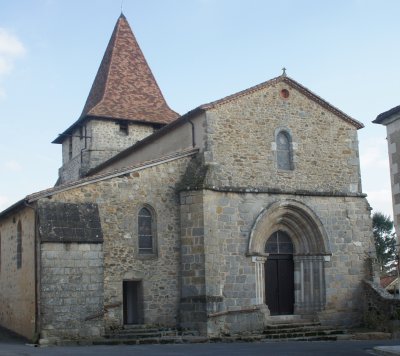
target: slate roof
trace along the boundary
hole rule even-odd
[[[180,115],[169,108],[139,46],[126,18],[122,13],[118,19],[99,68],[80,118],[52,143],[62,143],[66,135],[70,135],[77,125],[81,124],[87,118],[97,118],[133,121],[154,124],[167,124],[175,120]]]
[[[40,237],[42,242],[72,242],[99,243],[103,241],[103,236],[98,208],[97,204],[91,203],[83,203],[79,204],[71,203],[43,201],[39,202],[37,211],[38,215],[38,225]]]
[[[375,123],[380,124],[386,119],[392,116],[393,115],[400,114],[400,105],[378,115],[376,119],[373,121],[371,122]]]

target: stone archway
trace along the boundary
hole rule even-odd
[[[248,247],[248,254],[254,256],[253,261],[259,264],[264,264],[269,255],[265,251],[265,243],[270,236],[278,230],[288,234],[292,240],[294,248],[293,260],[294,264],[294,314],[301,314],[313,313],[322,310],[325,304],[326,295],[325,284],[324,259],[326,255],[330,255],[329,240],[322,223],[315,213],[308,206],[298,201],[289,199],[273,203],[262,211],[257,218],[254,224],[250,235]],[[265,289],[269,286],[264,284],[263,266],[256,266],[256,280],[259,285],[255,288],[258,292],[257,299],[260,304],[265,302]]]

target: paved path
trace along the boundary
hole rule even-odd
[[[263,342],[245,343],[184,344],[162,345],[141,345],[93,346],[45,347],[34,347],[19,343],[0,343],[0,356],[34,356],[38,355],[49,356],[87,356],[91,355],[96,356],[115,355],[119,356],[132,355],[159,356],[202,356],[207,355],[230,356],[245,356],[249,355],[254,356],[274,355],[291,356],[308,356],[312,355],[335,356],[349,355],[354,356],[362,356],[378,354],[372,351],[375,346],[382,345],[391,345],[398,344],[400,340],[388,340],[380,341],[351,341],[321,342],[287,342],[265,343]]]

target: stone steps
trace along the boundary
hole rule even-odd
[[[134,343],[137,341],[141,343],[161,343],[165,341],[165,343],[170,342],[170,339],[178,339],[183,336],[197,336],[197,333],[193,331],[181,331],[175,328],[159,328],[152,326],[126,326],[123,328],[107,332],[104,336],[104,339],[113,340],[117,343],[127,343],[129,342]]]
[[[277,319],[278,321],[273,322],[265,327],[263,334],[265,339],[274,341],[285,340],[310,341],[333,340],[337,340],[338,336],[345,334],[345,330],[323,326],[319,322],[308,320],[296,320],[292,322],[288,322],[288,320],[281,320]]]

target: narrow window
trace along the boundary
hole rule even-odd
[[[17,268],[20,269],[22,265],[22,230],[21,221],[18,221],[17,228]]]
[[[79,134],[81,141],[83,138],[83,126],[80,126],[79,129]]]
[[[141,208],[138,215],[138,226],[139,248],[139,254],[154,254],[154,234],[153,223],[154,223],[152,214],[150,210],[146,208]]]
[[[120,133],[125,134],[123,135],[128,135],[129,133],[129,127],[127,122],[120,122],[119,125],[119,129]]]
[[[277,134],[276,138],[277,158],[277,168],[283,170],[291,170],[293,169],[292,160],[291,143],[290,136],[287,132],[283,131],[281,131]]]
[[[69,160],[73,159],[72,158],[73,148],[72,141],[72,137],[73,136],[69,137],[69,152],[68,150]]]

